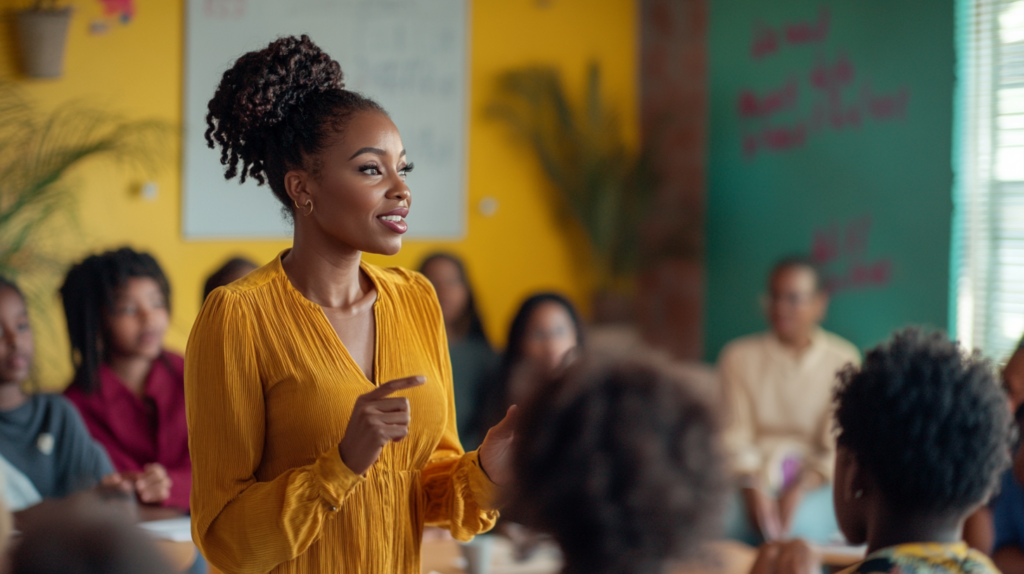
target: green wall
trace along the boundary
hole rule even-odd
[[[864,348],[878,342],[894,329],[911,323],[945,328],[948,313],[952,175],[951,160],[955,57],[953,0],[710,0],[710,116],[707,263],[706,355],[712,361],[730,338],[765,329],[759,301],[771,263],[781,256],[800,253],[817,256],[836,288],[826,327]]]

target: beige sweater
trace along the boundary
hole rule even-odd
[[[783,483],[782,461],[788,457],[802,460],[802,469],[817,471],[828,481],[832,480],[835,449],[832,419],[832,392],[837,380],[836,373],[847,364],[860,365],[859,351],[850,342],[820,329],[812,337],[811,346],[798,354],[783,346],[774,334],[764,333],[740,338],[727,345],[720,354],[719,367],[727,413],[726,445],[730,452],[733,470],[738,474],[755,476],[771,491],[779,491]]]

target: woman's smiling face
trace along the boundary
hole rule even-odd
[[[401,249],[402,236],[408,228],[405,219],[411,205],[411,192],[404,182],[413,165],[407,162],[404,146],[397,128],[387,115],[376,111],[357,113],[339,134],[314,158],[310,158],[307,169],[290,171],[285,177],[286,185],[296,204],[295,215],[298,226],[307,221],[318,226],[324,235],[340,244],[360,251],[390,255],[397,253]]]

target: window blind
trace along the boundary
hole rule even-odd
[[[977,348],[999,361],[1006,359],[1024,335],[1024,0],[962,0],[968,4],[961,7],[960,82],[957,163],[958,183],[956,202],[954,264],[956,295],[956,336],[967,346]]]

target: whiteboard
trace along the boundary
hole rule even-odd
[[[280,36],[305,34],[342,65],[347,89],[361,92],[382,104],[398,127],[410,160],[417,165],[407,182],[414,195],[407,238],[461,239],[465,228],[465,191],[467,52],[467,0],[188,0],[186,19],[182,176],[183,234],[187,239],[276,239],[292,236],[291,226],[268,186],[258,186],[255,181],[224,180],[219,149],[208,149],[205,139],[207,105],[224,73],[239,55],[261,48]]]

